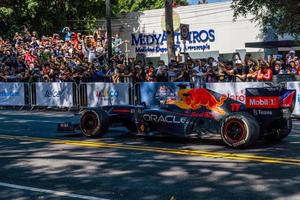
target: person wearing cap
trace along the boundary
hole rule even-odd
[[[260,63],[260,67],[261,67],[257,74],[257,80],[260,81],[272,81],[272,77],[273,75],[272,71],[269,67],[267,63],[263,61],[263,62]]]
[[[247,75],[249,71],[246,66],[244,66],[241,60],[236,60],[235,63],[234,74],[236,83],[237,82],[241,82],[246,81]]]

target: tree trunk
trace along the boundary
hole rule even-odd
[[[173,18],[173,9],[172,4],[173,6],[173,0],[165,0],[165,16],[166,26],[167,40],[168,58],[169,62],[171,60],[175,60],[175,56],[174,39],[174,35]]]
[[[105,1],[106,5],[106,21],[107,37],[107,54],[108,52],[107,56],[108,60],[110,60],[112,56],[112,38],[111,21],[111,0],[107,0]]]

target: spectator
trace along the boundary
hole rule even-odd
[[[154,82],[156,81],[155,76],[155,69],[152,62],[149,62],[148,67],[146,70],[146,81],[150,82]]]
[[[66,28],[63,28],[62,32],[65,36],[65,41],[67,42],[71,40],[71,37],[72,33],[69,27],[64,27]]]
[[[272,79],[272,70],[271,70],[266,62],[262,61],[260,64],[260,70],[258,71],[257,78],[258,81],[271,81]]]
[[[201,61],[197,60],[195,61],[195,65],[193,69],[192,68],[192,72],[193,80],[196,86],[199,86],[205,83],[206,69],[205,63],[202,59]]]
[[[250,54],[246,54],[243,65],[239,53],[234,54],[231,61],[225,61],[220,58],[217,61],[211,57],[207,59],[193,60],[189,57],[186,63],[179,64],[173,61],[167,67],[163,61],[160,61],[156,67],[151,61],[147,67],[144,66],[145,62],[144,58],[137,61],[131,58],[129,64],[125,65],[125,57],[118,45],[122,44],[122,40],[117,34],[114,40],[115,48],[113,56],[111,60],[106,60],[107,42],[105,31],[99,30],[91,36],[80,35],[80,33],[72,32],[69,27],[64,27],[62,38],[58,33],[51,34],[51,37],[43,36],[40,39],[36,32],[31,32],[26,29],[22,32],[15,33],[11,41],[0,38],[0,81],[15,81],[28,82],[43,81],[47,82],[60,81],[74,81],[78,83],[82,81],[121,82],[139,82],[146,81],[151,82],[156,81],[160,82],[175,81],[193,81],[197,87],[205,82],[258,81],[272,80],[272,75],[277,75],[286,74],[295,76],[300,74],[300,63],[295,51],[290,51],[286,56],[280,55],[271,56],[268,64],[273,67],[265,67],[263,62],[261,69],[258,68],[259,64]]]
[[[165,61],[160,60],[162,61],[159,61],[158,68],[156,74],[156,80],[159,82],[166,82],[168,81],[168,77],[167,68],[164,62]]]
[[[244,66],[241,60],[236,60],[235,63],[234,73],[235,77],[235,81],[237,82],[241,82],[246,81],[247,75],[249,71],[245,65]]]
[[[287,74],[293,75],[297,75],[297,70],[296,66],[297,68],[295,61],[293,60],[291,60],[289,64],[290,65],[287,65],[288,70],[287,68]]]
[[[234,71],[233,67],[232,62],[228,61],[223,64],[224,63],[220,63],[220,70],[221,70],[220,74],[221,74],[223,78],[222,77],[221,81],[226,82],[230,82],[234,81]]]
[[[178,75],[175,79],[176,82],[190,82],[192,73],[191,72],[190,68],[187,66],[189,65],[183,64],[180,66],[180,70],[181,69]]]

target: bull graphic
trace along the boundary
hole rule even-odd
[[[224,103],[227,98],[227,97],[223,95],[223,96],[220,97],[219,102],[214,95],[210,93],[207,89],[203,88],[187,89],[181,89],[183,88],[179,89],[178,94],[179,100],[175,101],[174,104],[180,108],[183,109],[189,109],[196,110],[203,106],[207,108],[209,110],[211,110],[219,114],[224,115],[225,111],[221,108],[220,108]]]

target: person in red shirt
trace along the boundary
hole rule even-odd
[[[297,75],[300,76],[300,60],[298,59],[294,62],[296,63]]]
[[[260,81],[272,81],[272,70],[268,67],[267,63],[263,62],[261,63],[261,67],[257,74],[257,80]]]

